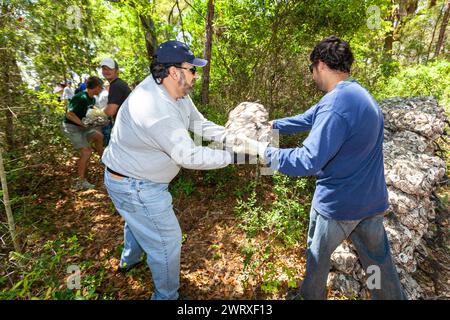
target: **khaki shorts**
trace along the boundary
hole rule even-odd
[[[80,149],[86,147],[90,147],[90,143],[89,143],[88,139],[98,131],[94,128],[83,128],[79,126],[63,122],[62,126],[62,130],[67,137],[69,138],[76,149]]]

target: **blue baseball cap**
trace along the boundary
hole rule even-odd
[[[164,64],[176,64],[186,62],[199,67],[204,67],[208,62],[207,60],[196,58],[190,49],[187,45],[179,41],[169,40],[159,45],[156,52],[156,62]]]

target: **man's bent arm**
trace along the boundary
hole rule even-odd
[[[281,149],[268,147],[265,152],[265,156],[268,164],[274,169],[291,176],[309,176],[314,175],[324,167],[328,162],[339,150],[347,137],[348,124],[343,117],[332,111],[318,113],[314,126],[306,140],[303,143],[303,147],[287,149]]]
[[[281,134],[290,134],[305,131],[311,130],[313,121],[313,117],[317,106],[316,104],[302,114],[297,115],[292,117],[288,117],[274,120],[272,122],[272,129],[278,129]]]
[[[68,111],[66,114],[67,119],[68,119],[73,122],[79,125],[80,126],[85,127],[83,123],[82,123],[80,119],[74,112]]]
[[[104,113],[108,116],[114,116],[116,115],[118,110],[120,106],[117,104],[107,104],[107,106],[103,109]]]
[[[189,169],[206,170],[221,168],[231,164],[233,160],[231,154],[227,151],[219,150],[215,150],[207,147],[197,146],[191,138],[188,131],[184,128],[182,123],[170,118],[164,118],[157,122],[152,124],[148,131],[151,135],[147,137],[160,146],[161,150],[171,157],[179,166]]]

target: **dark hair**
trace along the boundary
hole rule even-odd
[[[166,64],[164,63],[158,63],[156,57],[154,57],[150,67],[151,72],[154,79],[157,84],[161,84],[164,78],[168,77],[168,69],[173,66],[177,67],[181,67],[181,64],[177,63]]]
[[[86,81],[86,87],[89,89],[93,89],[99,86],[103,86],[103,81],[99,78],[95,76],[90,76]]]
[[[323,62],[331,69],[350,73],[351,68],[354,58],[348,43],[344,41],[333,35],[326,38],[320,41],[314,48],[310,55],[310,60],[314,65],[319,61]]]

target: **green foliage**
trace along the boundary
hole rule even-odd
[[[278,293],[281,287],[282,282],[279,278],[279,270],[277,270],[277,266],[272,262],[266,262],[265,265],[266,271],[263,276],[263,281],[261,286],[261,290],[265,293]],[[286,266],[282,266],[281,271],[286,275],[288,279],[287,281],[287,285],[289,289],[297,287],[297,283],[295,279],[294,273],[292,269]]]
[[[32,64],[26,63],[41,77],[39,82],[45,84],[56,83],[66,78],[72,78],[72,72],[79,74],[85,73],[89,74],[94,72],[95,67],[94,60],[96,52],[94,41],[100,32],[100,22],[104,20],[104,16],[98,13],[94,15],[93,7],[101,5],[100,0],[90,1],[79,0],[73,1],[60,1],[41,0],[31,1],[25,7],[23,27],[20,31],[26,40],[24,44],[26,48],[25,52],[28,57],[32,59]]]
[[[450,88],[450,62],[447,60],[437,60],[424,65],[418,65],[398,67],[399,71],[390,77],[386,78],[381,82],[374,93],[377,99],[382,99],[395,96],[409,96],[424,95],[433,96],[438,100],[441,105],[446,107],[448,112],[450,109],[450,91],[447,89]]]
[[[245,246],[244,245],[241,249],[241,252],[244,256],[244,265],[243,270],[245,271],[249,266],[253,256],[256,250],[255,249],[255,248],[249,245]]]
[[[273,190],[276,196],[275,200],[266,207],[260,206],[257,197],[257,188],[253,191],[248,199],[238,201],[235,211],[242,223],[241,224],[249,237],[253,237],[261,231],[269,235],[269,237],[280,240],[287,245],[293,245],[299,242],[305,234],[309,215],[308,209],[312,186],[309,180],[305,178],[298,179],[278,174],[274,174],[273,179],[274,183]]]
[[[137,6],[134,7],[123,4],[110,3],[104,2],[102,6],[97,6],[97,10],[102,11],[97,13],[104,16],[101,26],[102,32],[96,42],[98,49],[98,53],[95,62],[99,63],[102,58],[111,57],[117,61],[120,67],[120,77],[130,84],[135,84],[143,80],[149,74],[149,63],[146,50],[145,41],[145,33],[141,25],[139,18],[139,14],[146,14],[151,9],[151,5],[144,6],[142,2],[137,1],[133,1]]]
[[[256,193],[254,190],[246,201],[238,200],[238,204],[235,208],[235,211],[239,218],[243,218],[242,225],[246,231],[248,236],[252,237],[256,235],[259,230],[265,227],[264,223],[260,217],[262,213],[262,208],[256,205],[257,200],[256,199]]]
[[[97,74],[98,61],[107,56],[115,58],[121,66],[121,77],[133,85],[148,75],[149,58],[145,41],[147,34],[140,17],[152,17],[158,42],[177,37],[181,29],[193,36],[190,45],[197,57],[203,55],[205,32],[206,0],[189,0],[192,7],[180,0],[181,12],[175,10],[168,21],[174,1],[121,0],[117,1],[89,0],[61,1],[39,0],[1,1],[0,38],[1,73],[6,76],[0,89],[1,102],[13,107],[16,147],[4,155],[11,200],[18,226],[36,229],[26,240],[44,243],[33,246],[40,249],[22,255],[11,253],[7,264],[13,275],[0,277],[0,299],[85,299],[108,298],[97,293],[105,274],[104,270],[91,270],[92,262],[78,262],[82,272],[82,290],[66,290],[67,264],[77,262],[83,252],[82,242],[93,241],[93,233],[82,237],[59,234],[53,220],[45,213],[56,210],[56,203],[39,203],[38,191],[52,175],[41,169],[68,158],[73,151],[61,133],[60,124],[66,106],[51,92],[56,83],[77,73]],[[309,54],[315,43],[327,35],[335,34],[350,42],[356,59],[352,74],[380,100],[392,96],[433,95],[449,112],[450,63],[447,58],[449,47],[446,43],[441,56],[434,57],[436,37],[432,36],[443,0],[432,8],[425,8],[423,1],[416,14],[406,17],[396,34],[392,52],[388,53],[383,49],[386,38],[395,29],[392,19],[399,1],[379,0],[362,1],[353,0],[333,1],[329,0],[291,1],[243,0],[236,1],[216,0],[210,82],[210,104],[198,107],[205,117],[218,124],[225,124],[228,112],[243,100],[259,100],[269,111],[272,119],[300,113],[320,99],[322,93],[317,91],[308,70]],[[222,169],[195,173],[183,171],[170,187],[174,195],[197,196],[198,186],[214,188],[214,199],[238,199],[235,212],[251,243],[242,247],[245,275],[252,276],[257,268],[264,268],[260,289],[267,294],[277,294],[283,284],[278,278],[281,271],[288,277],[288,287],[295,287],[294,271],[274,261],[274,251],[270,245],[261,245],[260,240],[289,247],[304,242],[311,199],[314,188],[313,179],[291,178],[277,173],[268,184],[265,177],[258,184],[251,174],[256,167],[240,168],[229,166]],[[381,22],[378,28],[370,29],[367,24],[369,18],[367,8],[372,5],[379,6]],[[298,146],[306,134],[283,137],[282,146]],[[222,259],[219,243],[210,247],[212,259]],[[30,90],[23,82],[33,78],[40,87],[39,91]],[[200,101],[201,81],[197,81],[193,95],[194,102]],[[448,195],[441,199],[441,206],[448,207]],[[74,9],[79,9],[81,14],[78,26]],[[119,256],[122,249],[120,245],[112,254]],[[107,212],[116,214],[114,207],[111,203]],[[18,260],[24,261],[25,267],[19,267]],[[189,234],[183,234],[184,243]],[[7,257],[2,250],[0,258]]]
[[[208,105],[202,105],[199,109],[200,112],[209,120],[219,125],[225,125],[227,121],[228,117],[227,113],[224,112],[216,106]]]
[[[215,1],[215,12],[212,66],[210,89],[212,96],[212,105],[220,105],[224,114],[244,100],[258,100],[267,107],[273,117],[279,114],[285,115],[305,110],[319,97],[308,70],[308,54],[317,40],[333,33],[346,38],[353,37],[355,32],[362,30],[367,34],[366,19],[366,8],[372,4],[381,5],[387,1],[367,1],[363,3],[354,0],[338,1],[263,1],[246,0],[242,1]],[[206,9],[206,1],[197,0],[192,3],[194,7],[201,10],[200,14],[195,11],[190,11],[185,19],[186,27],[193,35],[193,48],[202,47]]]
[[[274,244],[271,243],[264,245],[258,242],[253,242],[257,245],[246,244],[241,247],[241,252],[244,257],[243,278],[242,282],[244,287],[247,287],[250,278],[258,278],[261,284],[260,288],[263,293],[270,294],[278,294],[284,285],[288,288],[297,288],[297,285],[295,268],[290,267],[279,261],[274,253]],[[256,271],[261,269],[260,276]],[[281,280],[281,276],[286,279]]]
[[[220,251],[220,245],[216,244],[213,244],[209,246],[212,251],[212,259],[214,260],[218,260],[222,257],[222,253]]]
[[[398,61],[391,58],[391,59],[384,60],[380,67],[381,71],[381,73],[385,78],[389,78],[389,77],[394,75],[397,74],[400,68],[400,64]]]
[[[281,282],[278,278],[278,273],[276,272],[274,264],[272,262],[268,262],[267,264],[266,262],[266,268],[268,269],[264,275],[263,276],[263,282],[261,286],[262,291],[266,293],[277,293],[279,289]]]
[[[10,253],[10,262],[13,263],[18,260],[26,266],[19,273],[18,279],[11,288],[5,288],[0,291],[0,299],[61,299],[65,300],[80,299],[94,299],[99,297],[96,291],[97,287],[101,284],[104,274],[102,270],[94,275],[84,274],[90,267],[89,262],[76,262],[81,255],[83,250],[79,243],[77,236],[66,237],[61,234],[54,240],[47,240],[42,246],[42,248],[38,255],[29,253],[21,254],[13,252]],[[66,268],[70,265],[78,265],[81,272],[81,289],[77,290],[75,289],[71,290],[67,288],[66,279],[69,275]],[[1,282],[6,282],[5,278]]]
[[[186,196],[190,196],[194,191],[195,193],[195,185],[193,181],[189,178],[184,178],[181,174],[170,186],[171,192],[176,196],[180,195],[181,192],[185,194]]]
[[[247,182],[243,184],[236,184],[235,188],[233,192],[237,199],[241,200],[244,196],[250,194],[255,188],[257,184],[256,180],[247,181]]]
[[[230,195],[229,189],[233,187],[235,182],[237,178],[236,174],[237,170],[236,166],[227,166],[227,167],[215,170],[204,171],[202,172],[203,178],[203,185],[216,189],[214,194],[216,199],[224,199]]]
[[[14,197],[15,194],[32,195],[44,177],[37,178],[34,170],[28,168],[36,168],[38,172],[42,165],[54,163],[58,161],[59,154],[54,152],[48,152],[56,147],[67,143],[60,129],[61,122],[64,111],[64,107],[62,103],[57,101],[54,95],[48,92],[44,87],[41,91],[36,91],[25,88],[21,89],[20,105],[26,106],[26,110],[20,112],[20,116],[15,120],[16,136],[16,148],[4,154],[5,169],[7,172],[7,177],[11,191],[13,201],[18,201],[18,208],[22,202],[26,202],[26,198],[22,201],[20,196]],[[33,100],[32,104],[26,103]]]

